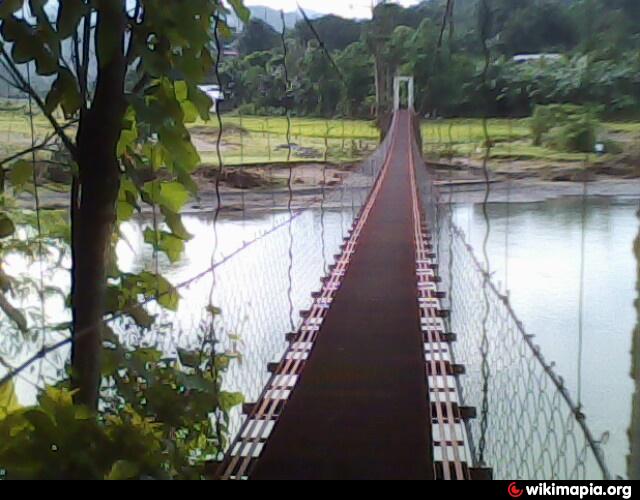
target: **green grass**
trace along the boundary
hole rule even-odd
[[[291,121],[291,133],[295,136],[305,138],[318,138],[322,139],[326,136],[333,139],[348,139],[379,140],[379,133],[374,122],[368,121],[344,120],[330,120],[311,118],[299,118],[293,117]],[[224,115],[222,124],[232,124],[243,128],[249,132],[282,135],[286,134],[287,126],[287,120],[283,117],[265,117],[230,115]]]
[[[290,159],[296,162],[311,162],[326,161],[339,163],[357,161],[374,152],[379,140],[379,132],[372,121],[345,120],[333,120],[293,117],[291,121],[291,141],[295,146]],[[287,161],[287,121],[285,117],[245,116],[232,113],[223,115],[223,160],[226,166],[278,163]],[[423,122],[422,129],[425,154],[432,158],[447,158],[451,156],[479,160],[484,154],[484,133],[482,119],[450,119]],[[561,152],[545,147],[532,146],[528,119],[489,119],[488,131],[493,144],[491,159],[495,161],[520,160],[543,162],[583,162],[586,155]],[[31,124],[26,101],[0,101],[0,159],[26,149],[31,146]],[[215,118],[206,123],[198,122],[189,127],[204,164],[217,164],[216,144],[217,124]],[[623,136],[627,142],[640,139],[640,122],[607,122],[602,125],[602,133]],[[40,141],[52,131],[45,117],[36,111],[33,122],[36,142]]]
[[[604,124],[604,128],[607,132],[614,133],[621,133],[632,134],[636,136],[640,137],[640,122],[608,122]]]
[[[422,126],[424,153],[431,158],[463,157],[479,160],[484,154],[485,137],[482,119],[452,119],[424,122]],[[556,162],[582,162],[586,159],[584,153],[561,152],[547,147],[533,145],[527,119],[491,119],[487,122],[489,136],[493,144],[491,155],[491,160],[518,160]],[[640,138],[640,123],[628,122],[606,122],[602,127],[604,134],[623,134]]]
[[[294,146],[290,161],[327,161],[339,163],[356,161],[373,152],[377,146],[380,135],[373,122],[349,120],[342,121],[307,118],[291,118],[290,139]],[[240,116],[235,114],[223,115],[223,134],[222,149],[223,161],[227,166],[285,162],[288,156],[287,145],[287,120],[283,117],[274,117]],[[215,142],[218,130],[217,123],[213,122],[199,122],[190,127],[204,163],[217,164],[217,155],[215,149]]]
[[[14,100],[10,101],[0,101],[0,159],[30,148],[32,143],[32,125],[27,101],[21,100]],[[35,143],[41,142],[51,133],[52,129],[50,124],[46,118],[40,113],[34,105],[33,132],[33,139]],[[62,116],[59,116],[60,121],[63,122]]]

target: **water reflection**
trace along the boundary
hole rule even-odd
[[[489,395],[491,379],[491,367],[489,361],[490,350],[492,346],[489,340],[489,320],[492,313],[491,309],[492,303],[490,299],[491,290],[489,288],[491,277],[491,263],[488,251],[488,243],[491,237],[491,219],[489,215],[489,204],[491,193],[490,173],[488,163],[491,153],[491,145],[486,130],[486,120],[484,123],[486,143],[486,150],[483,162],[484,184],[485,193],[481,207],[485,229],[482,245],[482,252],[484,259],[482,282],[483,310],[481,339],[479,347],[481,361],[480,366],[482,381],[482,399],[480,411],[480,432],[478,448],[478,460],[481,466],[486,466],[485,453],[487,442],[487,432],[489,432]]]
[[[628,450],[627,430],[630,426],[632,383],[628,376],[631,366],[629,333],[638,320],[632,304],[636,294],[636,262],[630,247],[638,232],[637,201],[590,197],[583,215],[581,200],[568,198],[539,203],[510,205],[487,203],[486,210],[492,225],[486,248],[494,280],[509,284],[512,304],[548,358],[556,361],[555,370],[565,377],[564,383],[574,396],[577,392],[577,356],[580,261],[583,234],[585,243],[583,391],[583,410],[596,437],[609,430],[612,436],[605,449],[612,472],[624,475]],[[285,336],[299,319],[291,312],[308,309],[319,282],[340,246],[366,193],[361,197],[342,198],[343,208],[325,208],[305,211],[292,219],[288,211],[272,212],[243,217],[219,219],[214,232],[214,214],[191,215],[184,218],[185,227],[195,237],[187,243],[183,260],[173,265],[160,254],[156,262],[152,249],[144,243],[143,231],[152,221],[141,219],[121,226],[124,237],[116,249],[122,271],[134,273],[155,267],[174,284],[183,283],[199,273],[203,276],[180,289],[182,298],[177,314],[162,314],[159,319],[161,327],[144,333],[144,343],[169,352],[179,346],[196,347],[208,304],[213,304],[221,310],[213,325],[220,351],[241,354],[241,362],[232,364],[225,380],[225,389],[244,393],[248,401],[256,400],[269,376],[267,364],[278,359],[286,347]],[[453,246],[452,222],[470,229],[470,241],[480,249],[487,233],[485,215],[480,206],[460,206],[442,212],[437,231],[450,248],[439,253],[441,267],[448,269],[450,292],[460,286],[462,279],[454,270],[461,264]],[[14,365],[33,354],[41,344],[4,329],[0,342],[0,353]],[[484,303],[482,279],[465,294],[452,294],[452,323],[460,323],[459,304],[472,299]],[[69,320],[62,297],[48,297],[46,311],[49,325]],[[518,380],[511,366],[488,350],[489,364],[501,382]],[[515,401],[503,408],[490,402],[487,415],[488,433],[503,415],[518,409]],[[55,379],[69,354],[62,349],[46,360],[50,366],[42,372]],[[17,382],[22,401],[29,404],[36,375],[27,374]],[[68,272],[56,268],[52,259],[49,278],[63,289],[68,286]],[[16,256],[7,261],[7,269],[29,274],[29,265]],[[139,336],[141,332],[123,320],[115,326],[122,335]],[[483,332],[482,322],[468,325],[468,331]],[[491,307],[488,321],[495,321],[497,308]],[[51,341],[62,339],[62,334],[51,332]],[[243,250],[230,260],[223,260],[239,249]],[[212,262],[223,263],[208,273]],[[256,242],[257,235],[266,235]]]
[[[492,234],[487,244],[494,280],[504,285],[508,281],[512,305],[546,358],[555,362],[554,370],[563,377],[564,383],[574,398],[578,395],[580,361],[577,348],[580,336],[579,313],[582,240],[584,236],[584,320],[582,366],[582,409],[596,438],[608,431],[611,435],[605,449],[607,462],[614,474],[625,475],[631,400],[633,384],[628,375],[631,367],[631,340],[629,334],[636,321],[633,303],[635,296],[635,259],[631,249],[638,230],[637,214],[638,200],[631,200],[590,197],[583,207],[581,198],[567,198],[527,204],[489,204],[487,212],[491,220]],[[468,237],[475,248],[481,248],[486,235],[484,214],[481,206],[456,206],[453,218],[457,225],[470,231]],[[504,258],[506,240],[509,244],[508,259]]]

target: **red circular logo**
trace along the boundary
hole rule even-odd
[[[513,498],[518,498],[522,496],[524,492],[524,491],[518,488],[516,482],[512,482],[508,487],[508,494]]]

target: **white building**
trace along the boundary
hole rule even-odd
[[[562,54],[552,53],[546,54],[523,54],[517,55],[513,57],[513,61],[517,63],[521,63],[541,61],[555,61],[559,60],[563,57]]]

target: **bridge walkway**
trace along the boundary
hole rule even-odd
[[[221,469],[222,479],[401,479],[468,478],[469,471],[463,455],[465,446],[461,412],[457,404],[454,371],[440,310],[437,280],[418,201],[414,160],[417,153],[410,112],[401,110],[394,118],[389,152],[377,182],[344,247],[343,252],[319,294],[300,331],[291,335],[291,347],[274,370],[274,377],[260,400],[249,412],[249,418]]]
[[[343,478],[372,479],[429,479],[433,476],[427,391],[416,287],[414,225],[409,167],[410,118],[407,112],[399,116],[386,173],[343,281],[325,318],[312,355],[306,365],[300,381],[285,409],[252,475],[256,479],[339,479]]]

